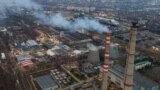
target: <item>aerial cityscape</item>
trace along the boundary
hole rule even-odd
[[[0,90],[160,90],[160,0],[0,0]]]

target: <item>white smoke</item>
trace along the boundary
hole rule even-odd
[[[25,8],[29,10],[33,10],[33,9],[35,10],[34,15],[36,17],[41,20],[44,24],[50,25],[54,27],[57,27],[66,29],[70,30],[83,29],[92,30],[96,30],[100,32],[107,32],[108,30],[109,29],[105,26],[99,23],[98,21],[91,19],[84,17],[86,18],[80,18],[73,20],[75,21],[70,21],[66,19],[63,15],[59,13],[48,16],[46,15],[42,12],[40,12],[39,14],[38,9],[42,10],[42,7],[38,4],[34,2],[31,0],[0,0],[0,14],[5,15],[5,9],[8,8],[12,9],[16,12],[20,12],[22,8]]]
[[[70,22],[66,20],[66,18],[61,15],[63,14],[58,13],[49,17],[50,21],[48,23],[52,25],[53,26],[57,27],[61,27],[65,29],[69,29],[71,25],[71,23]]]
[[[100,32],[105,32],[109,31],[107,27],[101,24],[97,21],[93,19],[90,19],[86,17],[84,18],[79,18],[74,21],[73,27],[77,29],[78,28],[86,29],[91,30],[96,30]]]
[[[82,29],[93,30],[97,30],[99,32],[105,32],[109,31],[107,27],[101,24],[97,21],[93,19],[90,19],[86,17],[82,18],[78,18],[73,21],[70,21],[65,18],[61,13],[56,13],[56,14],[49,16],[47,16],[43,14],[36,14],[36,15],[39,19],[43,21],[43,23],[48,24],[46,25],[50,25],[54,27],[57,27],[65,29],[73,30]]]

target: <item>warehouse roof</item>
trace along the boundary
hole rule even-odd
[[[50,75],[45,75],[43,76],[42,76],[35,78],[36,81],[42,90],[45,89],[50,88],[54,89],[58,88],[58,86],[53,79],[52,79]]]
[[[29,40],[26,42],[28,46],[37,46],[39,44],[34,40]]]
[[[26,59],[31,59],[31,58],[28,54],[24,54],[22,55],[16,57],[16,58],[18,62],[20,62]]]

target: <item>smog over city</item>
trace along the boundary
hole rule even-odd
[[[160,90],[160,13],[160,0],[0,0],[0,90]]]

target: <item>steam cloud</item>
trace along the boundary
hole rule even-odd
[[[5,10],[6,8],[10,8],[10,6],[13,10],[13,7],[16,11],[16,13],[17,11],[18,13],[21,8],[25,8],[30,10],[35,9],[34,16],[36,17],[45,24],[50,25],[54,27],[56,27],[72,30],[81,29],[96,30],[100,32],[105,32],[109,31],[107,27],[101,24],[97,21],[92,19],[86,18],[88,17],[82,18],[78,18],[73,21],[70,21],[66,19],[63,15],[59,13],[48,16],[41,12],[40,14],[38,11],[35,10],[40,9],[42,10],[42,7],[38,4],[30,0],[0,0],[0,15],[5,15]]]
[[[61,13],[59,13],[49,16],[47,16],[43,14],[35,15],[41,20],[48,25],[55,26],[53,27],[58,27],[71,30],[82,29],[92,30],[96,30],[100,32],[105,32],[109,31],[107,27],[101,24],[97,21],[93,19],[90,19],[86,17],[82,18],[78,18],[73,21],[70,21],[65,18]]]
[[[84,18],[80,18],[76,19],[73,25],[74,28],[80,28],[85,29],[98,30],[100,32],[105,32],[109,31],[107,27],[101,24],[97,21],[93,19],[90,19],[86,17]]]

